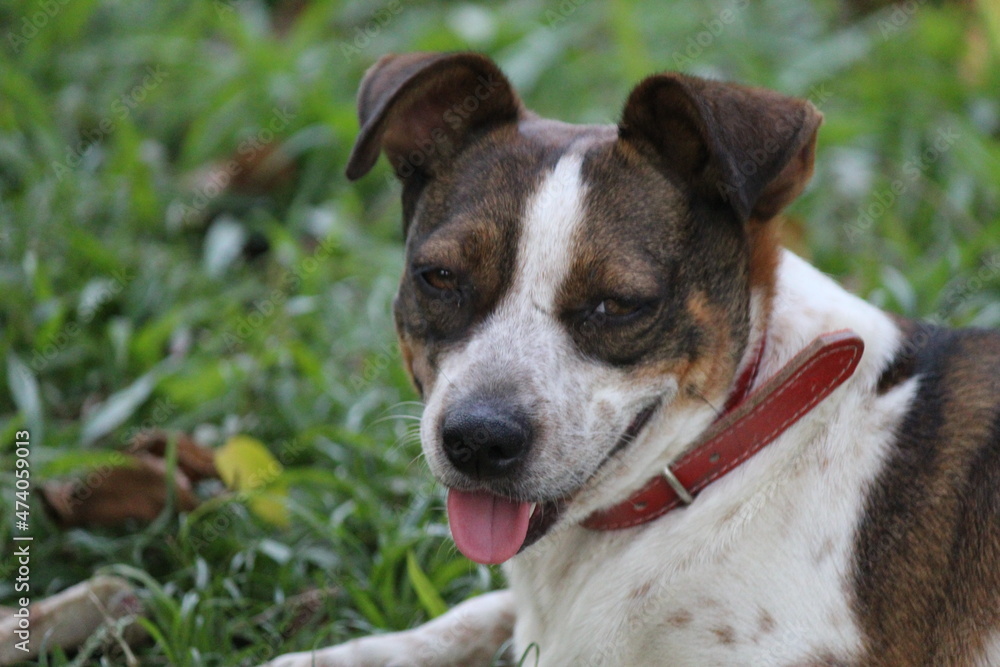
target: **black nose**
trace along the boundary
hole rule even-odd
[[[442,436],[444,449],[449,461],[460,471],[476,478],[485,478],[509,475],[527,452],[531,434],[530,422],[522,410],[500,399],[473,399],[459,404],[448,411],[444,419]]]

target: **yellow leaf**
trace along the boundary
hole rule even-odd
[[[254,492],[248,495],[247,502],[250,509],[256,516],[270,524],[283,528],[289,525],[288,509],[286,504],[287,494],[287,488],[281,483],[265,490]]]
[[[283,468],[261,441],[245,435],[237,435],[228,439],[226,443],[215,452],[215,465],[225,485],[230,489],[248,491],[258,489],[269,485],[281,475]]]
[[[272,524],[284,527],[288,524],[286,500],[287,494],[287,487],[280,479],[284,469],[261,441],[246,435],[232,436],[220,449],[216,450],[214,458],[216,467],[222,480],[229,489],[242,492],[251,511],[260,518]]]

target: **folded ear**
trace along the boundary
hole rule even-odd
[[[679,177],[701,195],[728,203],[743,221],[751,219],[762,221],[772,218],[801,192],[812,174],[816,135],[823,116],[810,102],[784,96],[773,91],[702,79],[674,73],[648,77],[632,91],[625,107],[619,129],[622,140],[634,143],[658,160],[663,168]]]
[[[507,80],[497,66],[487,57],[474,53],[412,53],[384,56],[368,70],[361,84],[358,96],[358,110],[361,128],[349,160],[346,172],[349,179],[354,180],[366,174],[377,160],[380,150],[385,151],[399,177],[404,179],[416,172],[432,173],[441,160],[452,155],[477,131],[495,124],[516,121],[523,112],[523,106]]]

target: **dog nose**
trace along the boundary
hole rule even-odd
[[[531,436],[530,422],[522,410],[498,400],[476,399],[459,405],[449,411],[444,418],[442,436],[445,453],[450,462],[460,471],[476,478],[496,477],[509,474],[525,456]]]

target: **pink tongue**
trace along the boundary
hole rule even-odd
[[[457,547],[469,559],[482,564],[499,564],[511,558],[518,552],[526,537],[532,506],[525,502],[516,502],[485,492],[469,492],[452,489],[448,491],[447,506],[450,528]]]

